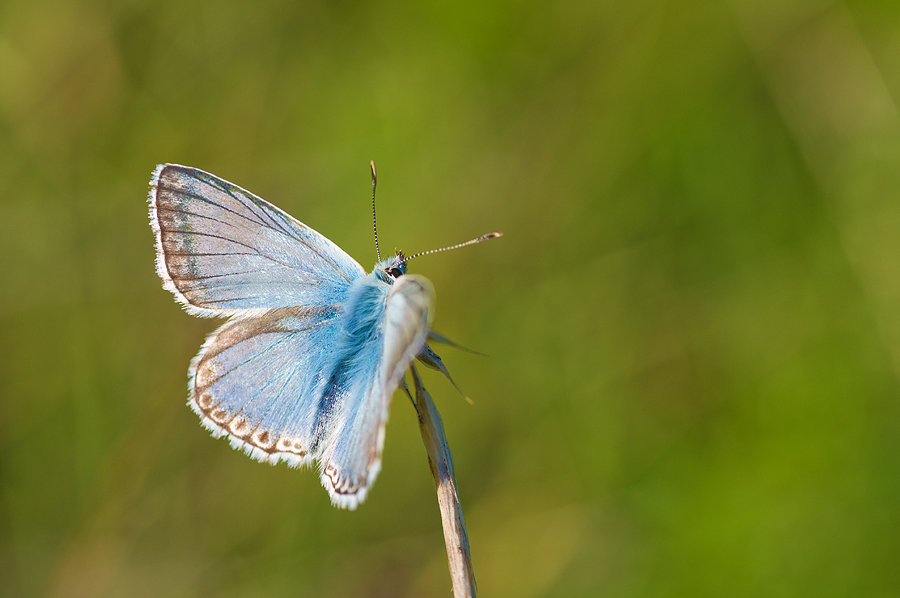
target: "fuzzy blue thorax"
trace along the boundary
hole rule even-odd
[[[352,283],[341,310],[342,334],[339,342],[346,345],[353,352],[377,335],[378,324],[383,314],[387,297],[396,277],[406,273],[406,264],[402,262],[402,255],[399,254],[376,264],[370,274],[356,279]]]

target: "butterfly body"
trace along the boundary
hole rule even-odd
[[[432,314],[433,291],[427,279],[407,273],[401,254],[382,261],[369,274],[331,241],[255,195],[201,170],[171,164],[158,167],[151,182],[150,219],[156,238],[158,272],[164,285],[191,314],[230,318],[210,335],[189,370],[189,404],[215,436],[226,436],[234,447],[261,461],[299,466],[318,463],[321,480],[336,505],[352,509],[363,500],[378,473],[390,398],[414,358],[425,353]]]

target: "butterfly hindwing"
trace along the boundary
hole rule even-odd
[[[433,291],[429,282],[422,277],[407,275],[394,280],[372,331],[373,350],[363,350],[355,361],[344,365],[349,375],[341,377],[336,371],[339,381],[334,391],[341,394],[328,420],[325,448],[320,457],[321,479],[334,504],[351,509],[365,499],[368,490],[380,470],[385,428],[391,398],[411,362],[425,346],[432,311]],[[322,399],[327,402],[330,394],[327,389]]]
[[[283,460],[294,466],[310,462],[316,455],[317,439],[314,432],[319,401],[318,385],[328,348],[333,346],[338,329],[336,311],[332,308],[281,308],[256,317],[231,320],[211,335],[191,366],[189,405],[203,418],[203,424],[217,436],[227,435],[232,444],[257,459],[273,463]]]
[[[264,200],[215,176],[194,168],[168,164],[158,167],[151,182],[150,203],[151,224],[156,235],[158,272],[164,284],[191,313],[203,316],[237,315],[245,310],[297,306],[326,305],[337,303],[352,281],[366,273],[359,264],[328,239]]]

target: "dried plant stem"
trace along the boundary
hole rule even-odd
[[[427,452],[430,468],[435,482],[453,589],[455,598],[474,598],[476,586],[465,524],[457,490],[450,449],[446,439],[441,418],[427,391],[424,387],[416,369],[411,367],[415,390],[415,399],[419,415],[420,429]]]

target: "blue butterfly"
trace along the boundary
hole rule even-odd
[[[445,340],[431,332],[433,289],[427,278],[406,274],[408,259],[400,253],[378,262],[370,274],[330,240],[273,205],[247,191],[201,170],[172,164],[159,165],[152,176],[149,200],[150,222],[156,237],[156,268],[165,288],[194,316],[230,318],[208,338],[189,367],[189,404],[214,436],[227,436],[232,446],[261,461],[301,466],[317,462],[321,481],[336,506],[353,509],[364,500],[379,471],[390,400],[416,356],[426,365],[447,372],[439,357],[427,346],[428,337]],[[492,233],[457,246],[470,244],[501,235]],[[375,169],[372,163],[374,217]]]

